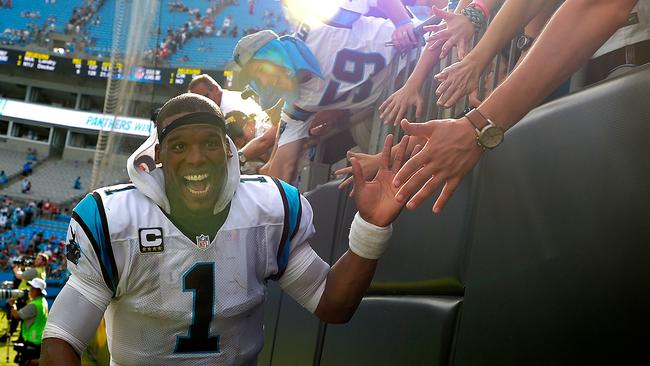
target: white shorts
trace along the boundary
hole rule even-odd
[[[292,119],[287,116],[283,111],[282,118],[280,124],[280,135],[278,141],[278,146],[280,146],[303,139],[306,139],[310,137],[309,132],[311,124],[313,118],[309,118],[307,121],[303,121]]]

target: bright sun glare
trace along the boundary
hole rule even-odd
[[[289,13],[290,17],[307,23],[311,25],[331,18],[339,7],[339,4],[344,0],[285,0],[284,3]]]

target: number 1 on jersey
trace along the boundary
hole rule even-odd
[[[177,336],[177,340],[175,349],[175,353],[216,353],[220,352],[219,345],[219,336],[210,336],[210,325],[213,319],[213,312],[215,300],[215,284],[214,263],[205,262],[196,264],[183,274],[183,292],[193,292],[193,307],[192,311],[193,319],[187,336]]]

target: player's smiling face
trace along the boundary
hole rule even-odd
[[[173,129],[158,147],[157,156],[164,172],[166,193],[172,208],[172,213],[188,211],[194,214],[211,214],[226,179],[226,169],[227,149],[224,135],[220,129],[212,125],[206,124],[192,124]],[[172,121],[183,115],[169,117],[168,121]]]

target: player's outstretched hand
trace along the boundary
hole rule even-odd
[[[458,58],[462,60],[469,52],[471,48],[471,40],[475,32],[474,26],[464,15],[446,11],[433,7],[432,9],[434,14],[444,20],[443,24],[427,26],[423,28],[426,32],[434,32],[427,40],[428,49],[433,50],[442,47],[439,58],[445,58],[455,46],[458,51]]]
[[[440,213],[444,206],[460,183],[463,177],[473,168],[480,158],[482,150],[477,144],[474,129],[466,118],[455,120],[434,120],[424,123],[411,124],[406,119],[402,120],[402,127],[406,133],[414,137],[419,136],[428,138],[422,150],[413,155],[396,174],[393,182],[395,187],[400,187],[396,197],[397,201],[404,204],[411,195],[415,193],[408,202],[407,208],[412,209],[416,208],[428,197],[433,195],[442,183],[444,186],[433,207],[433,213]]]
[[[348,151],[347,154],[347,158],[349,161],[353,158],[358,160],[361,166],[365,180],[368,180],[375,176],[380,167],[382,155],[381,153],[373,155]],[[352,166],[349,166],[335,171],[335,175],[345,175],[350,174],[350,176],[341,183],[338,188],[343,189],[353,183],[353,170]],[[352,191],[350,195],[352,197]]]
[[[472,60],[468,57],[447,67],[433,77],[441,82],[436,91],[438,98],[437,104],[447,108],[454,104],[463,97],[477,90],[481,71],[480,65]]]
[[[379,108],[381,118],[385,124],[392,124],[396,126],[405,115],[409,107],[415,105],[416,107],[416,118],[420,118],[424,111],[424,101],[418,89],[410,86],[408,81],[404,86],[396,91],[381,104]]]
[[[391,152],[393,141],[393,135],[389,134],[386,138],[380,161],[380,167],[372,181],[366,181],[361,165],[358,159],[354,158],[351,159],[355,189],[355,203],[361,217],[368,222],[381,227],[385,227],[392,223],[399,214],[405,203],[397,201],[396,197],[397,191],[397,187],[393,183],[394,176],[400,169],[405,158],[409,137],[404,135],[393,155]]]

